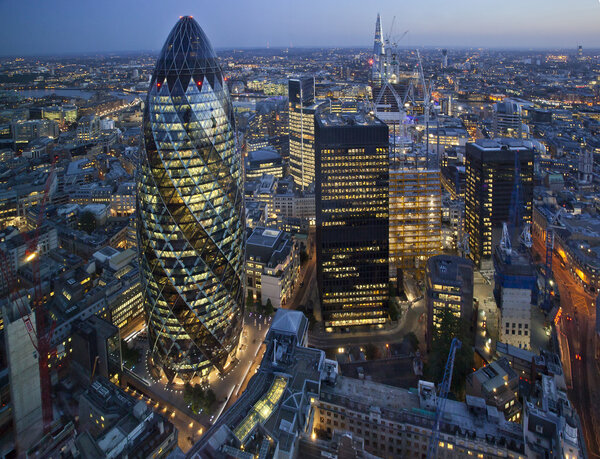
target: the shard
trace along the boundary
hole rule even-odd
[[[214,51],[204,32],[192,17],[182,17],[168,36],[157,61],[146,100],[143,123],[144,145],[141,155],[138,177],[137,226],[141,273],[148,327],[148,334],[153,364],[162,370],[169,381],[180,382],[207,377],[213,367],[222,372],[234,356],[242,329],[244,301],[244,227],[241,162],[235,139],[233,108],[225,81]]]

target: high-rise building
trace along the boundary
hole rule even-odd
[[[377,16],[375,32],[373,53],[372,64],[372,74],[371,76],[373,86],[381,85],[380,61],[385,52],[382,29],[381,22],[381,18],[378,12]]]
[[[399,278],[398,272],[406,272],[421,278],[424,273],[427,259],[442,252],[442,232],[441,228],[442,212],[440,171],[436,164],[436,158],[433,153],[427,154],[425,150],[413,149],[409,145],[405,148],[397,148],[390,160],[389,185],[389,225],[390,271],[392,278]]]
[[[319,109],[316,116],[316,236],[318,280],[323,316],[326,327],[346,327],[360,325],[383,324],[387,319],[389,271],[388,208],[388,172],[389,166],[388,127],[372,115],[332,113],[328,110]]]
[[[289,79],[289,148],[290,170],[296,184],[303,190],[312,184],[315,178],[315,149],[314,144],[315,114],[318,104],[315,103],[315,82],[313,76],[304,76],[302,77]]]
[[[441,327],[442,315],[446,310],[466,323],[471,323],[473,319],[473,265],[472,261],[461,257],[445,255],[433,256],[427,261],[426,278],[426,296],[427,318],[428,322],[426,335],[428,347],[430,347],[433,337]]]
[[[207,37],[192,17],[182,17],[172,30],[161,52],[152,76],[144,113],[144,146],[138,180],[137,228],[142,283],[153,363],[164,370],[166,378],[178,382],[196,377],[206,378],[213,367],[222,372],[237,349],[242,326],[244,302],[244,225],[242,183],[242,162],[235,143],[233,107],[216,55]]]
[[[519,225],[523,222],[531,222],[532,216],[533,182],[533,151],[520,140],[512,139],[479,139],[475,142],[466,144],[466,160],[465,225],[464,229],[469,235],[469,246],[470,256],[477,266],[491,270],[491,259],[494,247],[500,240],[502,232],[502,223],[509,222],[513,191],[515,187],[515,167],[518,162],[520,171],[521,189],[520,197],[514,205],[518,207],[520,218]]]
[[[494,106],[492,122],[493,137],[496,138],[504,137],[523,138],[524,134],[522,119],[522,113],[521,106],[515,102],[508,99],[501,102],[497,102]]]
[[[448,50],[446,49],[442,49],[442,59],[441,68],[444,69],[448,67]]]

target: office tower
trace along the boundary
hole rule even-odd
[[[314,146],[315,112],[318,105],[315,101],[315,84],[313,75],[289,79],[289,146],[290,170],[296,184],[303,190],[312,184],[315,178],[315,150]]]
[[[388,266],[389,249],[388,234],[388,130],[386,125],[372,115],[332,113],[325,109],[319,109],[315,119],[316,137],[316,235],[318,282],[324,321],[327,328],[377,324],[383,324],[387,319],[389,271]]]
[[[222,372],[227,366],[229,358],[235,353],[241,332],[244,301],[244,229],[241,158],[235,144],[233,108],[219,63],[208,39],[198,24],[190,17],[182,17],[171,32],[160,54],[152,77],[144,114],[144,149],[141,160],[138,186],[137,223],[142,279],[148,325],[148,334],[154,363],[163,369],[168,380],[188,380],[194,377],[207,377],[212,367]]]
[[[523,349],[530,349],[531,331],[531,314],[532,304],[537,296],[537,275],[528,257],[514,250],[507,250],[499,246],[494,250],[494,296],[500,312],[499,327],[499,341]]]
[[[404,272],[409,273],[419,278],[423,276],[427,259],[442,252],[441,222],[442,218],[441,185],[440,170],[436,163],[436,156],[431,152],[427,154],[426,150],[414,149],[409,145],[402,148],[397,148],[390,160],[389,185],[389,224],[390,270],[391,277],[399,279]]]
[[[371,76],[373,86],[381,85],[381,75],[380,62],[382,57],[385,53],[380,15],[378,12],[376,23],[374,43],[372,62],[372,74]]]
[[[578,46],[578,50],[577,54],[579,59],[581,59],[583,56],[583,49],[582,45],[580,45]]]
[[[466,144],[465,230],[469,235],[470,256],[477,266],[483,269],[491,269],[491,259],[494,247],[500,240],[503,223],[509,222],[512,196],[515,185],[515,166],[518,161],[521,183],[521,194],[519,206],[520,222],[531,222],[532,216],[533,182],[533,151],[524,145],[523,141],[512,139],[479,139],[475,142]]]
[[[579,153],[578,158],[578,180],[580,185],[588,185],[592,183],[593,177],[594,160],[593,157],[594,155],[592,149],[588,148],[582,148]]]
[[[524,134],[522,120],[522,114],[520,105],[508,99],[505,100],[494,105],[492,124],[493,136],[495,138],[506,137],[519,138],[523,138]]]
[[[450,311],[453,315],[467,323],[471,323],[473,319],[473,264],[471,260],[455,256],[441,255],[432,257],[427,262],[426,277],[427,332],[426,336],[428,348],[430,347],[434,336],[441,328],[442,316],[445,310]]]
[[[448,67],[448,53],[447,49],[442,49],[442,61],[441,65],[442,69],[444,69]]]

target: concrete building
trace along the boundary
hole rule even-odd
[[[494,406],[499,412],[503,413],[506,420],[514,422],[521,422],[521,406],[518,395],[519,385],[519,376],[516,371],[512,368],[507,358],[502,358],[488,364],[467,376],[466,389],[466,393],[469,395],[483,398],[488,406]]]
[[[100,132],[100,118],[95,115],[86,115],[79,118],[78,125],[76,131],[76,136],[77,142],[82,144],[91,142],[97,138]]]
[[[468,324],[472,324],[474,318],[473,309],[473,263],[467,259],[455,256],[441,255],[432,257],[427,261],[426,276],[427,342],[430,347],[434,336],[441,325],[441,319],[443,311],[448,310],[454,315]]]
[[[261,149],[249,152],[245,162],[245,174],[246,180],[251,180],[260,178],[264,174],[269,174],[279,179],[283,178],[283,161],[281,155],[273,148],[261,148]]]
[[[434,383],[420,381],[417,388],[408,390],[369,381],[339,376],[337,362],[327,360],[322,350],[304,347],[307,325],[307,319],[298,311],[278,310],[266,340],[267,348],[258,371],[238,401],[217,420],[187,454],[188,458],[218,459],[225,456],[238,457],[309,458],[327,457],[332,448],[344,435],[352,445],[350,457],[422,457],[427,454],[436,404],[436,392]],[[438,457],[479,457],[525,459],[525,450],[521,426],[507,421],[494,407],[486,407],[484,399],[469,396],[466,403],[448,399],[439,437]]]
[[[20,312],[16,305],[3,307],[4,336],[9,373],[11,405],[14,429],[14,433],[18,452],[23,453],[31,446],[40,439],[43,433],[42,404],[39,366],[36,349],[28,332],[28,328],[35,329],[35,313],[30,310],[27,303],[24,317]]]
[[[517,103],[509,99],[505,99],[503,102],[497,102],[494,106],[492,128],[494,138],[507,137],[517,138],[522,139],[524,135],[521,106]]]
[[[523,426],[525,441],[525,452],[527,458],[578,459],[584,459],[584,442],[578,417],[567,396],[565,391],[558,389],[555,381],[552,376],[542,375],[540,381],[536,382],[535,393],[524,405],[523,416]]]
[[[119,457],[142,458],[150,457],[155,458],[166,458],[177,445],[177,431],[171,423],[160,415],[155,413],[142,401],[138,401],[131,397],[104,378],[97,378],[88,389],[81,396],[79,402],[79,429],[83,432],[77,438],[75,443],[80,457],[89,458],[109,459]]]
[[[291,297],[299,271],[299,264],[298,247],[290,234],[277,229],[258,227],[248,236],[246,246],[246,266],[247,290],[249,295],[253,295],[255,299],[260,297],[263,306],[269,299],[274,307],[281,307]]]
[[[529,260],[524,255],[514,250],[507,254],[499,246],[495,252],[494,258],[495,276],[494,296],[500,312],[500,341],[522,349],[531,349],[531,333],[532,329],[531,314],[532,304],[536,302],[537,292],[537,277],[534,269]]]

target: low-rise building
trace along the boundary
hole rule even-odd
[[[503,413],[506,420],[516,422],[521,422],[521,406],[518,395],[519,383],[519,376],[506,358],[501,358],[481,368],[467,376],[466,392],[470,395],[483,398],[488,406],[494,406],[499,412]]]
[[[290,234],[274,228],[256,227],[247,239],[246,248],[246,265],[248,294],[252,295],[256,298],[260,297],[264,305],[269,299],[274,307],[280,307],[291,297],[299,271],[299,264],[298,247]]]
[[[308,321],[299,311],[280,309],[276,314],[266,340],[266,351],[257,372],[238,401],[215,422],[187,454],[188,458],[216,459],[223,457],[271,457],[275,458],[314,457],[327,457],[334,444],[343,436],[351,438],[353,457],[359,457],[355,451],[363,449],[362,457],[425,457],[427,453],[434,423],[437,398],[434,384],[420,380],[418,388],[407,390],[370,381],[339,376],[337,363],[326,359],[322,350],[304,347]],[[522,459],[526,457],[523,430],[519,424],[508,422],[494,407],[486,407],[484,399],[469,396],[466,403],[448,399],[440,429],[437,451],[439,457],[477,457]]]
[[[177,431],[169,421],[158,414],[154,413],[143,401],[137,401],[104,378],[97,378],[88,389],[80,396],[79,414],[80,430],[84,431],[78,436],[75,442],[79,454],[84,458],[114,458],[118,457],[139,458],[165,458],[177,445]]]

